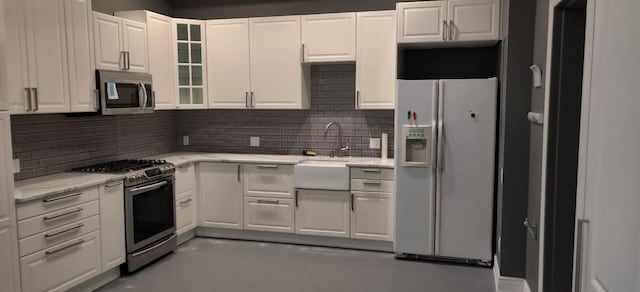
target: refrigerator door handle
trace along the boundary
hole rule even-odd
[[[436,255],[440,254],[440,242],[439,242],[441,231],[441,205],[442,187],[441,183],[442,178],[443,162],[443,122],[444,100],[444,85],[442,80],[437,81],[437,92],[436,96],[437,102],[436,107],[433,112],[437,112],[435,120],[437,124],[436,153],[436,167],[434,168],[435,180],[435,188],[434,205],[435,211],[433,216],[435,224],[433,240],[434,242],[434,254]]]
[[[438,104],[437,127],[437,147],[436,166],[440,173],[443,169],[443,150],[444,144],[443,146],[444,128],[443,122],[444,108],[444,85],[443,81],[439,81],[438,86],[439,91],[438,92]]]

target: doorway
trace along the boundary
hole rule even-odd
[[[573,278],[574,232],[575,228],[580,128],[586,21],[587,9],[587,0],[563,0],[554,9],[553,33],[552,40],[550,91],[548,114],[548,134],[547,147],[545,212],[544,216],[545,224],[543,244],[544,248],[543,276],[542,291],[571,291]]]

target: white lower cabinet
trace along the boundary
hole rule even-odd
[[[205,227],[211,227],[235,229],[243,229],[243,194],[242,171],[242,165],[233,163],[199,163],[200,198],[199,203],[199,225]]]
[[[21,259],[22,292],[41,291],[65,291],[86,280],[96,275],[101,272],[100,261],[100,232],[96,231],[86,235],[35,253]]]
[[[18,283],[14,281],[17,277],[17,266],[15,263],[17,259],[14,253],[14,234],[11,226],[0,227],[0,291],[18,291]]]
[[[244,226],[246,230],[252,230],[277,232],[294,233],[294,201],[290,199],[268,198],[246,197],[244,200]]]
[[[394,237],[393,233],[394,219],[394,198],[393,194],[387,193],[357,192],[352,192],[351,236],[352,238],[378,240],[392,241]]]
[[[343,237],[349,237],[350,221],[350,211],[349,192],[345,191],[305,190],[297,190],[297,197],[296,220],[296,233],[299,234]]]
[[[179,235],[185,232],[193,229],[196,225],[196,206],[195,197],[191,191],[185,198],[177,200],[176,203],[176,233]]]
[[[100,186],[100,228],[103,240],[101,253],[102,261],[102,267],[104,271],[118,266],[126,261],[126,255],[124,207],[124,189],[123,182],[118,182]]]

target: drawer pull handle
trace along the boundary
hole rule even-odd
[[[48,222],[50,221],[73,215],[75,215],[83,211],[83,208],[78,208],[73,210],[62,214],[51,216],[49,216],[43,217],[43,221],[46,223],[50,223]]]
[[[44,204],[55,203],[60,202],[58,201],[63,201],[77,198],[83,194],[84,193],[81,192],[77,193],[61,196],[53,198],[44,199],[43,202]]]
[[[74,243],[58,249],[47,251],[45,252],[46,256],[48,256],[56,254],[63,251],[82,244],[86,241],[82,239]]]
[[[185,205],[191,203],[193,199],[191,198],[184,200],[179,203],[181,205]]]
[[[277,169],[280,167],[277,165],[258,165],[255,167],[259,168],[266,169]]]
[[[105,185],[105,188],[109,189],[111,188],[118,187],[122,185],[122,182],[118,182],[118,183],[109,184]]]
[[[76,226],[69,228],[65,230],[50,234],[46,234],[44,235],[46,239],[53,238],[51,237],[56,237],[63,234],[80,229],[80,228],[84,227],[84,224],[81,223]]]
[[[279,205],[279,201],[277,200],[257,200],[257,203],[260,204],[266,204]]]
[[[370,185],[380,185],[383,184],[379,181],[364,181],[363,184]]]
[[[377,169],[363,169],[362,172],[367,173],[381,173],[381,170]]]

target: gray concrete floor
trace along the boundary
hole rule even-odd
[[[326,291],[337,292],[375,292],[379,291],[408,292],[420,291],[437,292],[494,292],[492,269],[452,265],[396,260],[391,253],[383,253],[280,244],[197,238],[183,245],[174,253],[131,276],[118,279],[97,291],[177,291],[181,292],[198,291],[245,292],[322,292]]]

